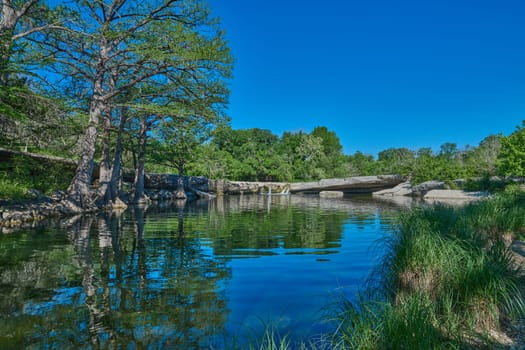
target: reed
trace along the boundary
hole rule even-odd
[[[516,318],[525,313],[525,307],[519,286],[523,283],[522,272],[513,262],[510,243],[515,236],[523,232],[525,225],[525,197],[523,193],[501,193],[488,200],[457,208],[439,205],[416,209],[400,216],[397,235],[387,240],[389,250],[381,267],[382,277],[376,287],[380,288],[380,293],[369,293],[376,296],[382,295],[381,303],[368,298],[356,304],[346,303],[339,315],[338,339],[352,349],[444,349],[469,348],[475,341],[490,346],[489,331],[498,330],[503,317]]]

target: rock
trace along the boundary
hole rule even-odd
[[[506,180],[510,182],[519,183],[525,183],[525,178],[516,176],[509,176],[511,177],[507,177]]]
[[[412,194],[412,186],[410,182],[404,182],[392,188],[374,192],[371,194],[374,196],[408,196]]]
[[[346,193],[372,193],[384,189],[394,187],[406,180],[400,175],[380,175],[378,176],[366,176],[337,179],[325,179],[318,182],[296,183],[290,184],[290,192],[295,193],[299,192],[314,193],[329,190],[342,191]]]
[[[50,198],[55,201],[58,202],[62,200],[66,197],[66,192],[58,190],[51,192]]]
[[[198,189],[191,188],[191,190],[192,192],[189,193],[194,193],[199,197],[201,198],[210,199],[216,198],[216,195],[215,195],[205,192],[197,190]]]
[[[27,192],[30,197],[34,199],[39,199],[44,197],[44,194],[38,190],[36,189],[28,189]]]
[[[174,199],[179,200],[186,200],[187,198],[187,196],[184,190],[176,190],[174,194]]]
[[[343,198],[344,196],[344,192],[340,191],[322,191],[318,193],[321,198]]]
[[[444,189],[446,184],[442,181],[431,180],[433,181],[430,181],[424,182],[412,188],[412,192],[411,196],[420,197],[424,197],[429,191],[439,189]]]
[[[433,203],[441,203],[446,204],[461,205],[466,203],[483,199],[487,197],[487,193],[483,192],[468,192],[461,190],[431,190],[423,197],[425,201]]]
[[[157,192],[156,200],[169,200],[173,198],[173,194],[172,192],[168,190],[163,189]]]
[[[324,179],[317,182],[294,183],[270,182],[249,182],[218,180],[209,180],[209,191],[218,195],[227,194],[251,194],[249,193],[274,194],[303,193],[318,193],[322,191],[341,191],[345,193],[371,193],[380,190],[393,187],[404,181],[403,177],[399,175],[381,175],[379,176],[368,176],[334,179]]]
[[[174,191],[177,189],[178,181],[179,176],[174,174],[159,174],[147,173],[144,178],[145,182],[145,188],[156,190],[165,190]],[[202,191],[208,191],[208,179],[205,177],[184,176],[183,179],[184,183],[184,187],[187,191],[190,187],[196,188]]]
[[[128,207],[126,203],[123,202],[120,198],[116,198],[116,200],[112,203],[111,207],[114,209],[124,209]]]
[[[209,191],[218,195],[229,194],[251,194],[262,193],[267,194],[271,192],[273,194],[279,194],[288,193],[289,189],[289,183],[273,182],[253,182],[239,181],[217,180],[209,180]],[[195,189],[204,192],[209,192],[195,187],[191,187],[191,189]]]
[[[462,188],[467,184],[467,180],[463,179],[456,179],[452,181],[453,184],[461,188]]]

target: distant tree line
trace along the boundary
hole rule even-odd
[[[399,174],[409,177],[415,184],[430,180],[452,181],[459,179],[467,179],[497,176],[525,176],[525,129],[519,127],[510,136],[494,135],[487,136],[476,146],[468,146],[462,149],[454,143],[444,143],[437,152],[428,147],[415,150],[404,148],[391,148],[381,151],[375,156],[358,151],[351,155],[345,155],[337,134],[323,126],[316,127],[312,132],[286,132],[281,136],[275,135],[271,131],[258,129],[234,130],[227,126],[221,126],[211,132],[209,140],[195,146],[191,160],[187,163],[188,173],[195,175],[205,175],[212,178],[227,178],[237,180],[266,181],[308,181],[326,178],[386,174]]]

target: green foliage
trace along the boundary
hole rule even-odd
[[[73,175],[73,170],[65,168],[59,164],[49,162],[39,162],[27,157],[14,157],[8,162],[4,162],[0,164],[0,199],[21,199],[32,198],[27,190],[35,189],[43,193],[49,193],[55,190],[65,190]]]
[[[322,142],[324,156],[321,160],[320,167],[324,170],[327,177],[343,177],[347,175],[347,170],[344,165],[345,159],[343,152],[343,148],[338,137],[335,132],[329,130],[323,126],[317,126],[311,133],[312,136],[320,138]]]
[[[447,148],[447,143],[442,147],[442,151],[437,155],[433,155],[430,149],[426,148],[420,149],[417,154],[411,174],[414,183],[420,183],[425,181],[434,180],[450,181],[463,178],[466,176],[465,168],[457,151],[452,151],[449,149],[443,151],[443,147]]]
[[[16,200],[25,199],[29,196],[27,190],[29,189],[27,185],[20,183],[18,179],[14,179],[11,177],[6,176],[4,172],[0,172],[0,199],[5,199]]]
[[[346,176],[347,172],[345,161],[341,146],[335,132],[329,131],[324,127],[318,127],[311,133],[299,132],[295,133],[285,132],[281,138],[275,135],[269,130],[256,129],[234,130],[227,126],[222,126],[213,132],[213,139],[207,149],[212,151],[216,154],[221,153],[225,163],[231,167],[226,173],[227,177],[236,180],[267,181],[286,181],[317,180],[328,177]]]
[[[378,174],[377,165],[372,155],[366,155],[359,151],[358,151],[351,155],[347,156],[347,160],[346,160],[348,168],[349,174],[353,176],[362,176]]]
[[[517,130],[507,137],[500,137],[501,147],[501,151],[498,158],[498,170],[503,174],[509,176],[525,176],[525,120],[522,127],[517,127]]]
[[[406,148],[392,148],[379,152],[378,157],[378,168],[382,174],[395,174],[408,175],[411,171],[414,165],[415,160],[415,156],[414,152]]]
[[[466,156],[466,161],[467,173],[471,176],[477,177],[487,175],[497,175],[497,159],[501,151],[501,140],[500,136],[494,135],[490,135],[483,139],[479,144],[479,146],[468,150]]]

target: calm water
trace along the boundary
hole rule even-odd
[[[240,344],[248,337],[256,338],[261,329],[270,324],[284,333],[292,331],[295,337],[312,337],[331,327],[323,319],[327,306],[344,295],[351,298],[362,285],[382,253],[378,239],[390,233],[392,217],[404,207],[367,198],[324,200],[314,197],[286,196],[236,196],[210,201],[200,201],[182,206],[173,204],[130,209],[121,213],[77,217],[34,229],[27,229],[0,235],[0,348],[66,349],[71,348],[172,349],[204,349],[225,347],[233,338]]]

